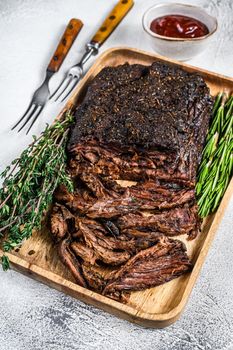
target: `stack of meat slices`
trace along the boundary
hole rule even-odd
[[[68,147],[69,162],[68,169],[74,181],[75,187],[74,193],[69,193],[64,186],[60,186],[55,193],[55,203],[52,209],[51,220],[51,231],[59,245],[59,253],[64,263],[72,272],[78,284],[87,287],[112,298],[124,301],[129,292],[154,287],[169,281],[190,270],[191,263],[187,255],[185,245],[180,241],[171,237],[186,234],[188,239],[194,239],[198,233],[200,225],[195,198],[195,185],[196,173],[208,126],[212,103],[207,86],[201,77],[184,71],[174,66],[170,66],[157,62],[148,67],[128,64],[103,69],[93,81],[88,90],[82,105],[78,107],[76,114],[76,124],[72,132]]]

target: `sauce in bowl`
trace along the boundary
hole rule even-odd
[[[179,15],[168,15],[156,18],[151,22],[150,27],[151,31],[159,35],[167,37],[180,38],[196,38],[201,37],[207,35],[209,31],[206,25],[198,20],[187,16]]]

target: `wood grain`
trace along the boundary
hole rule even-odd
[[[179,236],[179,239],[183,240],[187,246],[188,252],[194,264],[194,267],[192,272],[161,286],[140,292],[133,292],[127,305],[122,304],[79,286],[74,283],[74,279],[60,261],[57,255],[56,248],[51,239],[49,231],[44,224],[42,232],[35,232],[30,240],[25,242],[19,252],[13,252],[9,257],[13,268],[49,285],[74,297],[98,307],[127,320],[144,326],[155,327],[165,327],[176,321],[183,310],[197,278],[226,207],[233,192],[233,179],[227,190],[219,208],[215,214],[210,216],[203,222],[201,234],[193,241],[187,241],[185,237]],[[157,60],[173,63],[191,72],[198,72],[202,75],[210,89],[212,95],[216,95],[220,91],[233,92],[233,79],[219,75],[181,63],[150,54],[142,51],[124,48],[109,49],[99,58],[86,75],[77,88],[58,118],[69,108],[74,104],[81,102],[86,91],[88,85],[93,78],[104,66],[115,66],[126,62],[133,63],[139,63],[148,65]]]
[[[94,36],[91,41],[97,43],[101,46],[114,30],[120,23],[132,7],[134,3],[133,0],[120,0],[116,6],[115,6],[102,25],[98,30]]]
[[[81,20],[73,18],[69,22],[63,35],[49,64],[47,68],[49,71],[53,72],[57,72],[63,62],[71,47],[73,43],[80,31],[83,26],[83,24]]]

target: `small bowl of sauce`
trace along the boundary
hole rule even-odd
[[[162,55],[177,59],[183,61],[189,60],[199,54],[208,47],[209,43],[217,29],[217,20],[200,7],[182,4],[177,4],[165,4],[155,5],[145,12],[143,19],[143,27],[155,51]]]
[[[162,36],[177,38],[198,38],[209,34],[209,30],[205,24],[198,20],[194,18],[182,15],[165,15],[157,18],[152,21],[150,27],[151,31]]]

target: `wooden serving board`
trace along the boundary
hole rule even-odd
[[[194,241],[187,241],[185,236],[179,236],[185,243],[194,265],[192,272],[161,286],[145,290],[146,291],[132,293],[128,303],[125,305],[77,285],[69,271],[63,266],[57,254],[57,250],[45,225],[41,232],[34,232],[33,236],[18,250],[8,254],[11,264],[14,269],[87,303],[91,304],[115,315],[141,325],[152,327],[164,327],[169,325],[178,319],[187,301],[202,266],[215,233],[220,222],[233,190],[233,178],[216,214],[210,216],[203,222],[202,231]],[[172,63],[185,69],[192,72],[197,72],[202,75],[210,89],[212,95],[216,95],[219,91],[233,92],[233,79],[232,79],[181,63],[145,52],[128,48],[116,48],[108,50],[101,55],[80,83],[65,108],[58,117],[59,118],[65,110],[69,108],[74,104],[81,102],[89,83],[98,72],[106,66],[115,66],[126,62],[133,63],[140,63],[145,65],[149,65],[154,61],[159,60]],[[2,252],[0,249],[0,256]]]

